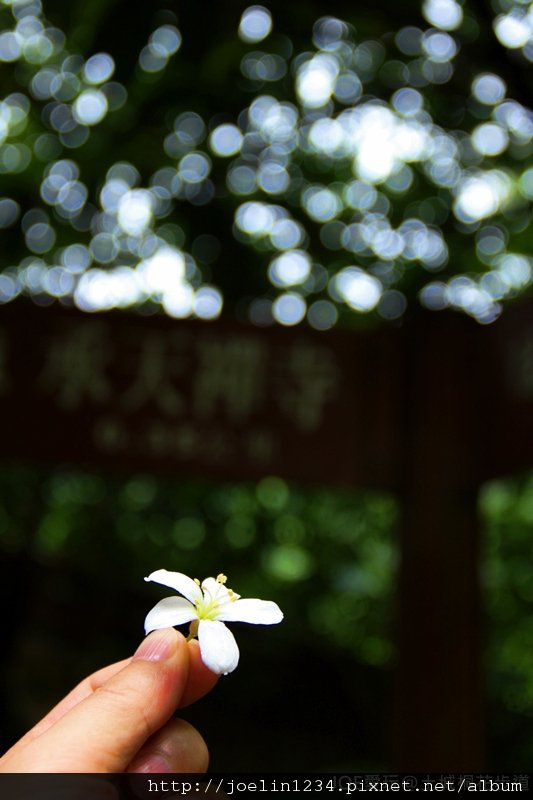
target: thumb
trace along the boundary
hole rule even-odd
[[[21,754],[24,764],[22,771],[43,772],[120,772],[124,770],[147,739],[167,722],[180,702],[187,682],[189,667],[189,651],[184,637],[172,628],[154,631],[142,642],[131,662],[63,716],[49,729],[26,746]],[[17,771],[16,756],[10,765],[11,771]]]

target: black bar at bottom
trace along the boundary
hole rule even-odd
[[[351,797],[372,792],[405,792],[454,793],[487,791],[508,792],[527,792],[532,784],[532,774],[376,774],[339,773],[303,773],[184,774],[127,774],[115,775],[91,774],[0,774],[0,796],[5,800],[150,800],[168,800],[172,798],[217,798],[246,797],[251,793],[261,796],[270,793],[277,797],[283,795],[326,792],[332,797]]]

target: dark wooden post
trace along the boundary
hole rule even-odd
[[[480,660],[480,626],[478,576],[477,491],[472,449],[474,425],[476,368],[471,349],[471,325],[462,317],[429,314],[416,320],[408,333],[407,350],[402,493],[403,525],[399,600],[397,686],[394,741],[396,769],[402,771],[473,772],[482,767],[482,694]]]

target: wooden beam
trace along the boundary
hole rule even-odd
[[[401,498],[403,517],[398,612],[398,656],[394,721],[395,768],[400,771],[475,772],[482,768],[482,685],[480,661],[480,628],[478,566],[477,486],[473,479],[472,449],[477,373],[472,367],[473,348],[472,325],[457,316],[425,315],[416,320],[409,331],[405,379],[403,483]]]

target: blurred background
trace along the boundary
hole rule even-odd
[[[452,655],[469,675],[463,697],[478,688],[471,715],[478,740],[460,757],[435,742],[438,769],[528,770],[533,755],[532,464],[518,420],[529,410],[533,394],[531,307],[532,114],[527,105],[532,83],[533,23],[531,3],[511,0],[376,1],[371,9],[348,2],[250,3],[0,0],[0,377],[3,453],[0,475],[0,539],[4,617],[0,695],[3,746],[9,745],[85,674],[130,653],[141,639],[144,616],[168,591],[142,582],[148,573],[162,567],[202,578],[224,572],[238,594],[276,600],[287,619],[274,629],[234,626],[241,652],[241,666],[185,716],[200,728],[211,749],[213,770],[349,770],[370,772],[430,763],[397,756],[402,726],[439,733],[438,721],[423,721],[404,676],[417,676],[427,630],[412,611],[427,601],[432,567],[417,599],[413,568],[433,551],[447,569],[454,563],[436,516],[451,494],[468,498],[472,547],[458,535],[457,571],[467,559],[468,587],[450,573],[435,577],[436,607],[460,613],[462,592],[467,599],[464,641],[475,631],[472,651]],[[375,476],[394,450],[394,479],[294,481],[297,472],[228,469],[133,462],[63,456],[60,429],[53,429],[59,455],[40,461],[41,445],[28,434],[32,414],[45,429],[37,388],[26,382],[23,397],[10,394],[10,351],[16,318],[17,342],[35,354],[39,343],[23,326],[39,310],[43,320],[65,310],[97,320],[102,311],[146,323],[164,316],[178,331],[194,317],[215,332],[224,319],[249,326],[267,339],[277,329],[326,338],[339,330],[354,336],[359,353],[377,335],[400,345],[391,401],[397,407],[393,441],[380,439],[368,472]],[[427,717],[438,707],[439,681],[428,676]],[[357,424],[378,437],[373,400]],[[463,532],[462,512],[451,503],[445,525]],[[415,522],[417,506],[441,491],[442,498]],[[387,386],[376,369],[361,376],[366,385]],[[304,464],[321,456],[304,447],[297,458]],[[518,338],[505,324],[519,308]],[[460,379],[455,396],[437,377]],[[28,431],[16,416],[17,402],[27,410]]]

